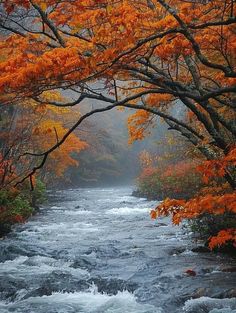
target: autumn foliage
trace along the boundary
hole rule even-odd
[[[151,211],[151,217],[155,219],[160,216],[166,216],[171,215],[173,223],[178,225],[183,219],[194,219],[205,214],[218,215],[223,215],[226,213],[236,215],[236,192],[227,192],[227,187],[223,185],[222,187],[209,188],[205,187],[197,196],[187,200],[166,199],[161,204],[156,207],[156,209]],[[209,182],[210,179],[218,177],[223,177],[228,166],[235,166],[235,147],[228,153],[228,155],[221,160],[215,161],[207,161],[198,166],[198,170],[202,172],[204,182]],[[209,245],[211,249],[229,242],[232,242],[235,247],[236,242],[235,229],[227,229],[225,230],[221,230],[217,235],[210,238]]]
[[[203,185],[201,181],[201,175],[197,172],[196,167],[196,163],[190,160],[186,160],[175,164],[170,164],[165,167],[161,166],[153,167],[147,167],[143,169],[141,174],[138,179],[138,185],[142,192],[142,194],[149,198],[157,199],[161,200],[167,197],[174,197],[181,198],[186,197],[188,198],[194,195]]]
[[[212,250],[214,247],[221,246],[230,242],[233,243],[233,244],[235,248],[236,242],[236,230],[234,229],[225,229],[227,230],[222,230],[215,236],[211,237],[209,245],[209,246]]]
[[[191,186],[196,192],[191,198],[176,202],[168,200],[160,205],[164,214],[171,213],[177,223],[184,218],[194,218],[204,212],[220,215],[224,211],[230,211],[235,201],[236,176],[235,171],[236,114],[235,109],[236,76],[235,65],[236,46],[235,42],[236,6],[233,0],[194,1],[136,0],[125,1],[105,0],[2,0],[1,4],[0,19],[1,40],[0,71],[0,81],[1,105],[5,108],[16,106],[25,112],[24,126],[10,139],[15,149],[10,149],[11,153],[2,153],[2,168],[9,168],[7,175],[11,175],[14,167],[18,175],[12,178],[17,184],[35,175],[46,165],[51,170],[55,161],[57,174],[61,175],[67,166],[74,164],[71,153],[85,148],[86,144],[72,135],[73,131],[86,119],[92,115],[118,107],[126,107],[136,112],[128,120],[131,141],[144,139],[156,122],[156,117],[161,118],[172,132],[177,133],[195,149],[200,152],[205,161],[200,165],[199,169],[203,176],[203,184],[207,184],[200,193]],[[159,175],[167,183],[173,172],[183,180],[183,187],[187,184],[184,180],[187,164],[173,162],[173,168],[167,169]],[[60,109],[67,107],[72,107],[84,103],[89,110],[77,117],[73,110],[69,123],[64,123]],[[16,164],[20,157],[25,169],[21,172]],[[39,112],[42,107],[46,108],[47,118]],[[58,108],[56,116],[50,113],[51,108]],[[225,188],[218,188],[219,180]],[[32,116],[38,121],[32,125]],[[19,152],[17,141],[23,149]],[[32,108],[36,108],[37,114],[32,113]],[[64,93],[70,94],[68,98],[64,98]],[[155,212],[162,214],[158,207]],[[62,161],[64,166],[58,168]],[[17,140],[12,142],[14,136]]]

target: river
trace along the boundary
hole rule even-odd
[[[132,191],[130,187],[124,188],[77,189],[53,192],[50,196],[48,203],[26,223],[15,227],[12,233],[0,242],[0,313],[143,313],[175,313],[179,312],[198,313],[236,313],[236,261],[230,257],[219,254],[192,252],[191,248],[197,245],[192,241],[189,234],[180,227],[173,227],[167,217],[156,221],[151,220],[148,213],[156,203],[131,196]],[[196,272],[196,276],[190,276],[185,272],[190,269]]]

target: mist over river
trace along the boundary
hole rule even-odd
[[[131,196],[132,188],[124,188],[86,189],[77,189],[53,192],[50,196],[47,204],[25,224],[16,226],[13,232],[0,242],[0,313],[143,313],[175,313],[179,312],[198,313],[236,313],[236,261],[230,257],[219,254],[192,252],[191,249],[196,245],[182,228],[172,226],[168,218],[163,218],[157,221],[150,220],[149,210],[157,203]],[[190,276],[185,273],[189,269],[194,270],[197,276]]]

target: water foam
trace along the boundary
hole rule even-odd
[[[78,268],[70,267],[73,263],[72,261],[70,262],[58,259],[58,260],[48,257],[41,256],[36,256],[29,257],[25,256],[20,256],[13,260],[1,263],[0,270],[0,274],[7,274],[14,275],[20,278],[24,278],[28,276],[37,275],[40,271],[40,275],[49,274],[56,270],[61,271],[65,273],[69,273],[77,277],[86,279],[90,277],[90,275],[87,270]]]
[[[187,300],[183,308],[184,312],[193,313],[197,312],[202,313],[200,312],[219,313],[235,313],[236,311],[236,298],[229,298],[221,299],[206,297],[199,297],[201,298]]]
[[[145,208],[137,207],[131,208],[133,207],[121,207],[119,208],[113,208],[106,211],[106,214],[122,215],[139,214],[147,214],[150,210],[150,208]]]
[[[35,297],[29,298],[14,304],[7,304],[0,306],[1,312],[23,312],[19,310],[25,309],[24,313],[58,312],[63,313],[103,313],[162,313],[162,310],[148,304],[141,304],[137,302],[135,296],[131,293],[127,291],[119,292],[115,295],[110,295],[97,292],[96,286],[93,286],[86,292],[65,293],[57,292],[49,296]]]

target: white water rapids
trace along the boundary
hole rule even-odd
[[[131,188],[113,188],[97,189],[78,189],[53,192],[48,203],[40,211],[25,224],[16,226],[13,232],[0,242],[0,313],[168,313],[236,313],[236,272],[230,269],[236,267],[236,262],[228,256],[192,252],[191,247],[197,244],[191,241],[190,236],[179,227],[174,227],[167,218],[154,221],[150,219],[149,212],[156,202],[130,196],[132,192]],[[196,276],[189,276],[184,272],[188,269],[196,270]]]

